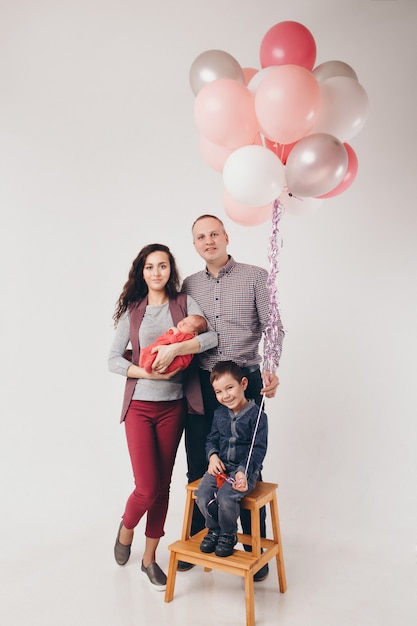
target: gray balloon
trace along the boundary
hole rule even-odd
[[[194,61],[191,66],[189,74],[190,86],[196,96],[203,86],[215,80],[222,78],[227,78],[235,80],[245,84],[245,80],[242,68],[236,59],[227,52],[219,50],[209,50],[200,54]]]
[[[328,78],[335,76],[344,76],[359,80],[356,73],[351,66],[344,62],[336,60],[332,60],[323,63],[314,68],[312,72],[318,82],[322,82]]]
[[[289,192],[296,196],[305,197],[316,197],[327,193],[335,188],[344,178],[348,165],[348,154],[343,144],[334,136],[324,133],[316,133],[303,138],[294,147],[288,155],[285,174]]]

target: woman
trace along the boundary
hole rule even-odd
[[[156,549],[163,534],[168,506],[170,484],[176,453],[183,430],[186,410],[184,396],[186,396],[189,412],[203,412],[200,389],[195,387],[191,366],[183,373],[178,369],[171,373],[149,372],[138,366],[140,346],[147,346],[169,327],[176,324],[187,314],[203,315],[200,307],[191,297],[179,293],[180,281],[175,261],[168,247],[161,244],[151,244],[144,247],[133,262],[128,279],[118,300],[114,317],[116,332],[109,356],[109,370],[127,377],[121,420],[125,423],[126,437],[134,475],[135,487],[127,502],[116,540],[114,551],[116,562],[120,565],[126,564],[129,559],[135,526],[146,512],[147,515],[145,534],[146,538],[141,569],[147,576],[155,589],[164,590],[166,583],[166,576],[156,562]],[[217,336],[210,327],[208,331],[177,345],[177,355],[192,354],[204,351],[217,345]],[[132,351],[132,361],[128,360],[123,356],[130,340]]]

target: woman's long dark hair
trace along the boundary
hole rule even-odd
[[[175,298],[179,292],[180,288],[180,279],[179,274],[174,257],[168,247],[162,244],[154,243],[143,247],[133,262],[129,272],[128,279],[124,286],[120,296],[116,304],[116,308],[113,317],[114,322],[116,327],[121,316],[127,309],[130,304],[137,302],[144,298],[148,292],[148,288],[143,276],[143,272],[147,257],[153,252],[159,251],[167,254],[170,265],[170,276],[165,288],[166,293],[169,298]]]

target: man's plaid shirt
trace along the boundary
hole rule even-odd
[[[195,299],[201,307],[207,320],[218,336],[218,346],[197,355],[200,367],[209,371],[219,361],[232,360],[242,367],[260,364],[262,359],[259,353],[259,344],[270,317],[270,296],[267,286],[268,272],[263,268],[237,262],[230,256],[229,261],[222,269],[216,279],[206,270],[195,273],[184,280],[182,290]],[[278,343],[281,351],[284,334],[284,330],[278,313],[277,326]]]

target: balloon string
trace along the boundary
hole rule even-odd
[[[265,400],[265,395],[263,395],[262,398],[261,405],[260,403],[257,419],[254,430],[252,438],[251,444],[245,469],[245,476],[247,476],[248,469],[255,441],[256,435],[258,428],[260,419],[262,412],[263,407]]]
[[[264,370],[273,372],[277,369],[281,353],[281,349],[279,345],[278,328],[279,312],[278,314],[276,279],[279,269],[278,262],[279,244],[278,246],[279,234],[278,225],[283,213],[284,207],[278,198],[273,202],[272,223],[272,229],[269,242],[268,256],[270,268],[267,280],[267,284],[270,300],[270,316],[268,324],[265,330],[264,353]]]

